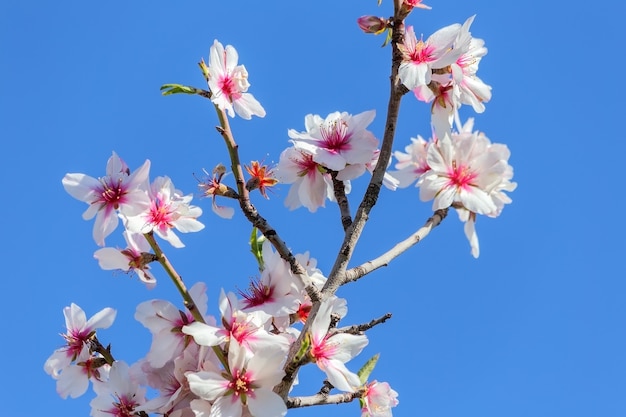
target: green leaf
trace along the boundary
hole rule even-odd
[[[163,84],[160,88],[162,95],[183,94],[200,94],[201,90],[197,89],[193,87],[176,84]]]
[[[380,46],[383,47],[384,47],[388,45],[392,38],[392,28],[387,28],[386,31],[386,37],[384,43]]]
[[[296,354],[294,358],[294,361],[298,362],[299,361],[307,354],[309,349],[311,345],[311,338],[310,333],[307,332],[299,350]]]
[[[376,354],[366,362],[363,366],[357,373],[359,377],[361,384],[365,384],[376,365],[379,358],[379,354]]]
[[[259,266],[259,270],[263,270],[264,263],[262,253],[262,249],[263,243],[266,239],[263,235],[259,235],[256,227],[253,227],[250,237],[250,249],[252,253],[255,257]]]

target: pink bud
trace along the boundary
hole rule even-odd
[[[360,28],[366,33],[380,34],[386,29],[387,25],[387,20],[380,17],[372,16],[362,16],[356,20]]]

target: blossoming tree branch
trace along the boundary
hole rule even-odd
[[[386,383],[373,378],[377,355],[357,370],[346,364],[368,345],[367,331],[391,316],[374,317],[367,323],[344,325],[348,301],[335,295],[340,286],[358,280],[390,262],[426,237],[447,215],[450,208],[456,209],[473,257],[480,256],[476,225],[479,214],[496,218],[511,200],[506,193],[515,190],[507,146],[494,143],[474,128],[474,119],[460,121],[459,108],[467,104],[480,114],[491,97],[491,88],[477,76],[478,64],[487,51],[482,40],[471,36],[470,27],[474,18],[442,28],[423,40],[405,20],[418,9],[430,9],[419,0],[395,0],[392,17],[363,16],[356,22],[365,33],[383,34],[391,53],[390,92],[382,141],[368,127],[376,115],[372,109],[356,114],[338,111],[325,116],[308,114],[303,127],[288,130],[289,147],[283,151],[276,166],[241,162],[238,143],[230,126],[230,118],[265,117],[264,106],[249,92],[248,71],[240,63],[235,47],[214,41],[207,61],[198,64],[208,86],[200,88],[168,83],[162,87],[163,94],[192,94],[209,99],[217,112],[217,132],[223,139],[231,166],[217,165],[200,183],[201,193],[212,200],[212,211],[218,216],[232,219],[237,207],[253,227],[249,243],[261,271],[246,291],[219,293],[218,318],[208,315],[207,287],[199,281],[188,287],[170,262],[162,245],[184,248],[180,234],[202,231],[201,208],[192,204],[192,196],[177,189],[167,175],[150,179],[150,160],[132,170],[114,151],[101,177],[71,172],[61,180],[67,193],[89,205],[82,218],[94,221],[93,239],[100,248],[94,254],[101,268],[132,273],[150,288],[157,283],[152,267],[158,262],[182,297],[182,310],[167,300],[149,300],[138,305],[134,317],[152,333],[152,346],[143,359],[131,365],[116,357],[111,345],[101,340],[98,331],[112,326],[117,311],[107,307],[88,319],[84,311],[74,303],[63,310],[67,329],[63,345],[46,360],[44,370],[56,380],[56,390],[62,398],[82,396],[92,386],[91,415],[95,417],[163,415],[173,417],[281,417],[291,408],[358,401],[363,417],[390,417],[399,395]],[[279,185],[290,186],[284,205],[292,211],[302,207],[313,213],[331,201],[338,206],[344,237],[331,270],[322,272],[305,248],[292,252],[297,243],[285,242],[267,214],[258,212],[252,199],[259,194],[267,199],[267,189]],[[420,200],[432,202],[433,213],[423,226],[375,258],[358,266],[349,262],[383,186],[394,189],[418,186]],[[402,99],[418,99],[432,115],[430,139],[412,138],[402,151],[393,151],[399,108]],[[320,390],[307,396],[291,396],[300,368],[313,364],[320,368]],[[355,210],[349,197],[352,181],[370,181]],[[106,247],[106,239],[120,228],[127,245],[124,249]]]

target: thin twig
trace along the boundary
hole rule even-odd
[[[352,219],[349,205],[349,201],[346,195],[344,182],[337,179],[337,171],[331,171],[331,176],[333,184],[334,195],[340,210],[341,217],[341,221],[344,232],[349,228],[352,223]]]
[[[350,392],[334,394],[330,395],[318,394],[312,396],[298,397],[289,397],[286,401],[287,408],[296,408],[330,404],[335,404],[348,403],[362,396],[361,390],[353,393]]]
[[[359,335],[379,324],[381,324],[385,322],[392,317],[392,313],[386,313],[386,314],[376,319],[371,320],[370,322],[358,325],[354,325],[349,327],[336,329],[333,333],[345,333]]]
[[[306,271],[291,252],[284,241],[281,239],[276,231],[263,216],[260,215],[250,200],[249,192],[245,185],[244,174],[238,151],[238,146],[235,141],[231,130],[226,112],[215,105],[215,108],[219,119],[220,125],[217,129],[223,138],[226,144],[231,162],[231,169],[235,177],[241,210],[249,221],[267,238],[280,255],[290,266],[291,271],[296,275],[305,275]]]
[[[193,316],[196,321],[203,323],[205,323],[204,317],[198,309],[196,304],[190,294],[181,276],[176,271],[156,241],[152,232],[143,234],[150,245],[156,256],[158,261],[162,266],[170,277],[182,297],[185,306]]]
[[[346,272],[342,285],[347,283],[356,281],[364,276],[381,267],[386,266],[394,259],[421,241],[437,226],[447,217],[448,208],[435,211],[433,215],[426,221],[425,225],[408,237],[380,256],[363,264],[350,269]]]

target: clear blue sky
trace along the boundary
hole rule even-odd
[[[567,417],[626,416],[626,290],[624,198],[624,84],[622,80],[625,5],[620,1],[516,2],[430,0],[433,10],[413,13],[408,22],[426,36],[441,27],[477,14],[471,33],[485,40],[490,53],[480,63],[479,76],[494,89],[486,113],[476,116],[476,127],[496,142],[508,144],[518,189],[511,194],[513,201],[498,219],[479,218],[480,259],[473,259],[455,213],[422,243],[390,266],[340,290],[339,295],[348,299],[349,313],[344,324],[361,323],[391,311],[394,319],[370,332],[370,346],[350,364],[356,370],[371,354],[382,353],[374,377],[389,382],[401,395],[394,416]],[[67,171],[100,176],[113,149],[134,169],[148,159],[152,160],[151,177],[168,174],[184,192],[197,192],[193,175],[227,160],[210,103],[196,96],[161,97],[159,86],[174,82],[204,87],[197,65],[215,39],[235,46],[250,75],[251,91],[267,110],[266,118],[231,122],[244,160],[275,162],[288,143],[287,128],[303,130],[304,115],[377,110],[371,129],[380,139],[383,131],[389,71],[389,49],[380,49],[381,38],[361,34],[354,21],[362,14],[390,15],[391,0],[378,9],[375,1],[254,2],[76,1],[57,2],[4,0],[0,5],[0,124],[3,153],[0,176],[5,194],[0,210],[3,219],[1,328],[4,387],[0,392],[5,416],[88,415],[91,392],[77,400],[62,400],[56,395],[54,381],[42,371],[43,363],[62,341],[58,334],[64,330],[62,308],[74,301],[91,315],[108,305],[119,310],[115,325],[100,335],[117,357],[132,362],[142,357],[150,346],[149,333],[132,318],[137,303],[154,297],[180,301],[165,274],[155,268],[159,285],[152,291],[123,275],[100,270],[92,255],[97,248],[91,237],[92,223],[81,220],[85,205],[66,194],[60,180]],[[166,250],[189,284],[200,280],[208,283],[210,311],[216,315],[219,289],[245,288],[256,267],[245,246],[250,227],[240,214],[228,222],[212,214],[209,200],[196,200],[204,209],[205,231],[182,237],[188,248]],[[296,253],[309,250],[327,273],[340,242],[339,211],[332,205],[314,215],[303,209],[290,213],[282,206],[288,187],[278,187],[268,200],[254,201]],[[416,230],[430,216],[430,204],[419,201],[417,188],[392,193],[384,190],[352,263],[368,260]],[[412,136],[429,134],[427,107],[407,96],[402,105],[395,149],[402,150]],[[358,416],[357,404],[291,411],[289,415]],[[305,372],[313,383],[301,388],[300,394],[318,390],[324,375],[313,367]],[[355,184],[352,206],[364,188],[362,182]]]

